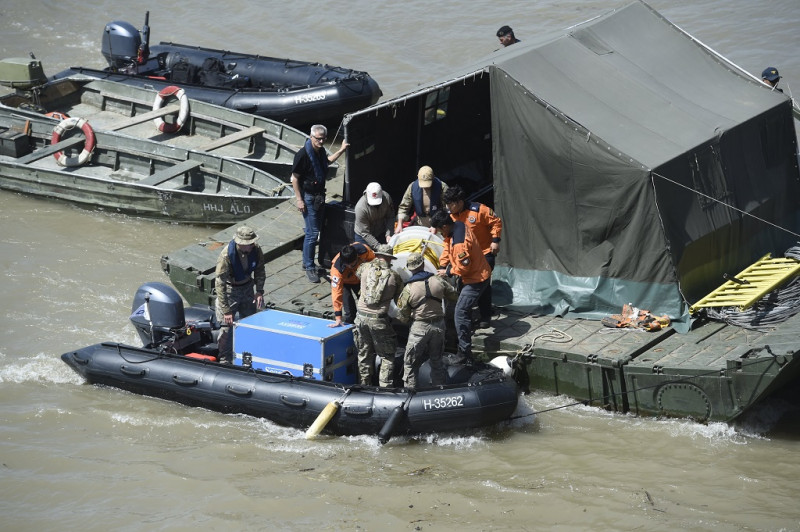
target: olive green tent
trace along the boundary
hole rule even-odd
[[[779,255],[798,240],[800,195],[796,139],[790,99],[768,87],[700,43],[641,2],[635,2],[606,15],[552,35],[516,44],[412,93],[376,105],[345,117],[345,132],[352,148],[348,150],[345,198],[355,201],[368,182],[377,179],[397,201],[422,164],[432,165],[437,176],[450,183],[460,183],[483,202],[492,204],[505,223],[502,246],[493,278],[496,303],[532,312],[598,319],[617,312],[627,303],[672,317],[683,331],[689,322],[688,307],[721,283],[725,274],[735,274],[768,252]]]

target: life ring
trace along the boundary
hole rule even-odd
[[[64,113],[57,111],[51,111],[53,112],[49,112],[45,113],[45,116],[52,118],[54,118],[60,120],[65,120],[71,117],[65,113]]]
[[[153,111],[161,108],[167,99],[173,96],[179,99],[180,105],[179,113],[176,122],[171,124],[165,122],[162,117],[155,118],[154,122],[158,130],[167,133],[173,133],[179,131],[188,117],[189,113],[189,102],[184,90],[176,86],[168,86],[163,89],[156,95],[153,106]]]
[[[89,124],[85,119],[77,117],[71,117],[61,121],[54,129],[52,137],[51,144],[55,144],[59,142],[62,136],[66,131],[75,127],[80,127],[85,137],[84,148],[78,156],[67,157],[62,150],[54,154],[59,165],[67,167],[81,166],[88,161],[96,145],[96,140],[94,132]]]

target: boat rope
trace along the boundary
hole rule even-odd
[[[721,371],[726,370],[714,369],[699,374],[671,379],[651,385],[644,386],[627,391],[614,392],[603,395],[603,398],[620,397],[664,386],[669,384],[686,383],[691,380],[711,376],[719,376]],[[591,406],[596,400],[587,399],[573,402],[568,404],[536,411],[507,418],[511,420],[525,418],[548,412],[580,405],[587,406]],[[760,364],[764,363],[764,359],[760,358],[749,362],[744,362],[737,369],[743,369],[751,365]],[[765,345],[764,349],[768,354],[772,356],[774,361],[780,365],[786,364],[780,362],[777,356],[771,349],[769,345]]]
[[[332,146],[334,145],[343,126],[344,121],[341,121],[332,140],[330,144]]]
[[[785,232],[794,236],[800,238],[800,234],[783,227],[738,208],[730,204],[703,193],[688,186],[680,183],[663,175],[653,171],[652,175],[660,178],[668,182],[692,192],[709,200],[720,204],[745,216],[748,216],[763,223]]]
[[[543,340],[555,343],[567,343],[573,340],[571,336],[553,327],[550,331],[545,332],[535,335],[529,343],[524,344],[520,350],[516,351],[515,355],[509,363],[512,367],[517,360],[525,356],[534,356],[533,350],[537,341]]]

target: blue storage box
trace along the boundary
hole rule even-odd
[[[234,364],[242,365],[243,354],[248,351],[252,356],[252,367],[266,371],[282,373],[287,372],[297,376],[309,376],[316,379],[348,384],[357,383],[357,353],[353,342],[352,326],[329,328],[331,321],[277,310],[268,309],[242,319],[233,325]]]

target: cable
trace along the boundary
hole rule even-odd
[[[705,314],[708,318],[751,330],[764,331],[773,330],[775,325],[783,322],[800,312],[800,277],[795,277],[784,286],[773,290],[747,310],[740,310],[736,307],[727,307],[718,309],[712,308],[705,309]],[[785,252],[783,256],[800,261],[800,246],[794,246]]]
[[[687,190],[714,202],[716,202],[737,212],[745,216],[748,216],[768,225],[797,237],[800,238],[800,234],[796,233],[778,225],[740,209],[706,194],[703,193],[690,187],[677,182],[663,175],[657,173],[653,171],[652,174],[664,180]]]

